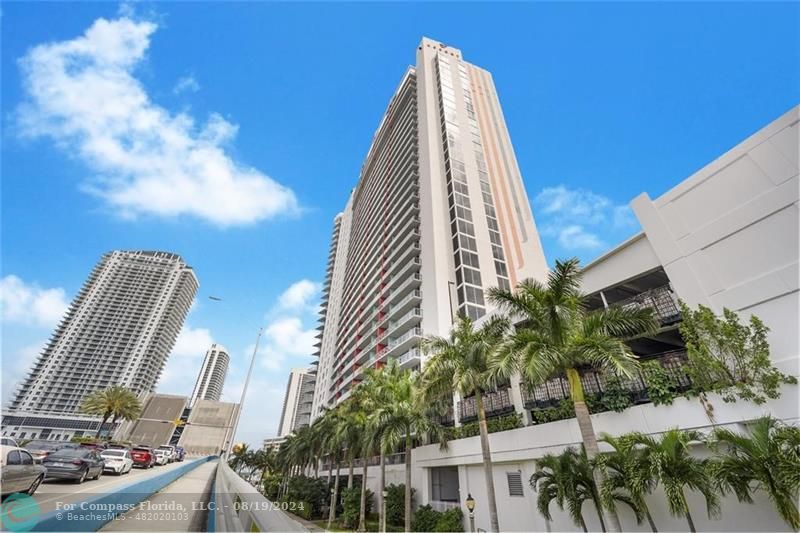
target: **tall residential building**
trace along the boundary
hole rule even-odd
[[[211,348],[207,351],[190,400],[190,406],[192,406],[199,400],[204,400],[219,401],[222,393],[230,359],[226,349],[222,346],[218,344],[212,344]]]
[[[192,269],[177,254],[154,251],[112,251],[102,257],[81,289],[25,380],[21,385],[3,418],[3,430],[28,438],[34,434],[66,437],[70,432],[90,430],[97,422],[80,416],[79,407],[84,397],[92,391],[120,384],[139,394],[153,391],[169,354],[175,342],[198,287],[198,281]]]
[[[336,217],[328,267],[318,348],[319,368],[313,416],[344,399],[361,379],[364,368],[380,366],[395,358],[406,368],[417,368],[425,363],[417,345],[424,334],[446,335],[458,313],[479,319],[492,308],[483,293],[490,287],[509,287],[526,278],[545,278],[547,266],[491,74],[463,60],[461,51],[424,37],[417,51],[416,66],[408,68],[381,121],[361,169],[360,177],[344,211]]]
[[[282,411],[278,429],[278,437],[283,437],[292,433],[297,430],[310,425],[311,417],[311,410],[314,393],[315,381],[314,371],[300,368],[296,368],[291,371],[288,382]]]

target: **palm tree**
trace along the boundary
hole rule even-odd
[[[641,448],[643,467],[649,469],[648,475],[661,486],[666,496],[670,512],[675,516],[684,516],[692,533],[697,531],[689,507],[685,493],[686,489],[698,492],[704,496],[709,518],[717,514],[719,510],[719,500],[712,473],[712,462],[708,459],[702,459],[691,455],[690,443],[704,440],[702,434],[696,431],[683,431],[676,429],[669,429],[657,439],[640,433],[632,433],[627,436],[635,446]]]
[[[598,467],[604,469],[605,475],[605,481],[601,488],[601,497],[606,508],[615,510],[615,501],[624,496],[630,500],[635,508],[646,518],[653,533],[659,533],[646,502],[646,495],[650,494],[655,486],[655,481],[650,470],[647,466],[642,453],[631,440],[625,437],[614,437],[608,434],[602,434],[600,440],[613,448],[613,452],[600,454],[596,459]]]
[[[249,448],[247,444],[241,444],[234,447],[233,452],[233,457],[229,461],[229,466],[238,474],[245,465]]]
[[[492,369],[498,378],[509,378],[519,372],[528,383],[537,384],[557,376],[566,375],[584,447],[591,462],[597,457],[599,450],[589,411],[586,404],[579,369],[586,366],[630,377],[639,365],[637,359],[624,340],[658,330],[658,325],[651,309],[614,307],[587,311],[586,298],[580,291],[581,270],[577,258],[565,261],[557,261],[546,282],[530,279],[520,282],[514,291],[493,288],[489,290],[489,299],[519,323],[516,331],[492,362]],[[594,473],[597,486],[603,486],[602,472],[598,468]],[[616,515],[612,513],[610,526],[617,532],[620,528]]]
[[[726,429],[718,429],[714,431],[712,446],[717,449],[724,445],[724,451],[718,455],[715,474],[723,490],[734,492],[740,502],[752,503],[752,493],[756,490],[764,491],[773,503],[779,515],[794,530],[800,529],[800,517],[797,504],[800,481],[800,449],[797,445],[800,441],[800,428],[785,425],[769,415],[756,420],[749,428],[749,434],[739,434]]]
[[[490,318],[479,328],[475,330],[472,319],[465,316],[460,316],[448,338],[434,336],[423,339],[421,346],[424,351],[433,355],[428,361],[423,375],[425,395],[428,400],[439,402],[452,397],[452,392],[457,391],[463,399],[474,394],[477,410],[485,478],[487,488],[490,519],[492,531],[499,531],[499,527],[486,415],[483,400],[483,394],[494,389],[497,383],[489,367],[489,361],[509,330],[509,322],[503,318]]]
[[[571,446],[559,455],[547,454],[536,461],[536,470],[530,479],[530,486],[538,493],[537,500],[537,510],[549,521],[553,520],[549,509],[550,503],[555,502],[559,509],[564,509],[565,504],[574,523],[582,528],[584,532],[588,531],[582,509],[584,502],[592,501],[598,513],[602,530],[606,530],[601,511],[601,503],[585,452],[579,453]]]
[[[335,462],[336,470],[334,485],[331,495],[329,514],[327,528],[331,529],[332,524],[336,516],[336,509],[339,490],[341,463],[345,456],[344,452],[345,447],[342,435],[338,430],[340,424],[342,424],[341,409],[337,408],[327,411],[322,415],[325,420],[325,424],[328,429],[322,436],[323,442],[323,447],[327,452],[329,459],[329,474],[333,467]]]
[[[142,408],[138,398],[134,392],[122,386],[115,385],[106,389],[96,390],[88,394],[84,399],[81,406],[81,411],[87,414],[103,417],[95,437],[100,437],[104,424],[113,416],[112,427],[119,419],[128,420],[133,420],[139,417]]]
[[[383,453],[389,453],[403,444],[405,452],[405,502],[405,532],[411,531],[411,470],[412,451],[415,439],[427,434],[440,442],[441,447],[446,447],[446,439],[442,426],[435,421],[423,395],[421,378],[419,374],[402,370],[396,362],[392,361],[383,371],[383,390],[381,396],[384,400],[372,416],[376,426],[381,428],[381,445]]]

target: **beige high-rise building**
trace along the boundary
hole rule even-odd
[[[222,345],[214,343],[206,353],[201,369],[190,399],[190,406],[194,406],[198,400],[204,400],[219,401],[223,390],[230,358],[226,349]]]
[[[397,359],[404,368],[419,368],[425,364],[417,345],[424,334],[447,335],[456,316],[461,313],[478,320],[492,308],[483,293],[490,287],[511,287],[524,278],[545,278],[547,266],[492,77],[488,71],[464,61],[460,50],[424,37],[416,53],[416,66],[407,69],[381,121],[361,169],[361,175],[344,211],[336,217],[326,280],[318,347],[319,364],[312,418],[348,396],[366,368],[383,366],[389,359]]]

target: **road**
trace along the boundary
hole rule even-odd
[[[99,495],[113,492],[122,487],[168,471],[186,464],[186,462],[176,462],[171,464],[160,466],[155,466],[147,470],[135,468],[129,473],[120,476],[106,473],[97,480],[88,480],[79,485],[67,480],[49,480],[42,484],[33,497],[39,505],[42,515],[60,508],[64,508],[64,504],[81,502]]]

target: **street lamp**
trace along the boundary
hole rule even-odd
[[[475,499],[469,493],[465,503],[469,512],[470,530],[472,532],[476,531],[475,530],[474,512],[475,506]]]

